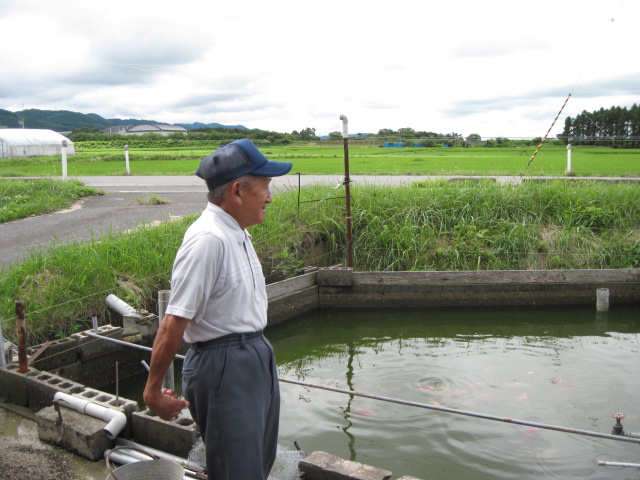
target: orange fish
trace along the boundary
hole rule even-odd
[[[351,412],[352,414],[363,415],[370,415],[373,413],[372,410],[366,409],[356,409]]]

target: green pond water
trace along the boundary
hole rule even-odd
[[[280,376],[315,384],[491,415],[609,434],[614,423],[612,412],[625,412],[624,430],[640,433],[640,306],[634,306],[597,314],[595,308],[477,308],[467,309],[381,310],[326,309],[270,329],[266,332],[277,353]],[[280,440],[286,450],[295,439],[306,452],[321,450],[345,458],[391,470],[395,479],[405,474],[427,479],[489,479],[568,478],[611,479],[640,478],[639,469],[597,466],[598,460],[640,463],[640,445],[492,421],[281,383],[282,405]]]
[[[611,308],[608,313],[597,313],[595,307],[545,308],[349,309],[324,309],[268,328],[266,334],[276,350],[280,377],[284,378],[407,401],[520,420],[608,434],[614,425],[613,412],[625,412],[623,423],[626,432],[640,432],[640,305]],[[451,479],[640,479],[640,469],[598,466],[598,461],[640,463],[640,445],[483,419],[359,397],[281,382],[280,450],[294,450],[294,440],[308,453],[318,450],[392,471],[394,480],[405,474],[430,480]],[[127,383],[139,391],[145,380],[131,380],[120,385],[121,396],[136,399],[141,395],[130,391]],[[179,391],[181,362],[176,362],[176,383]]]

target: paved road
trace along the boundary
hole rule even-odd
[[[24,259],[31,251],[45,250],[56,241],[62,242],[83,241],[113,231],[120,231],[133,228],[143,223],[154,223],[201,212],[206,205],[206,186],[202,180],[194,176],[117,176],[113,177],[77,177],[88,186],[93,186],[105,192],[105,195],[88,197],[81,200],[69,209],[49,214],[19,220],[0,225],[0,270]],[[287,176],[274,179],[274,194],[298,188],[298,176]],[[171,202],[163,205],[140,205],[138,199],[147,199],[152,193]],[[340,178],[301,177],[301,184],[320,183],[327,181],[340,184]]]
[[[88,197],[79,201],[71,208],[53,213],[24,219],[0,225],[0,270],[22,260],[32,251],[45,250],[54,242],[84,241],[112,231],[120,231],[133,228],[143,223],[155,223],[202,212],[206,205],[206,184],[196,176],[95,176],[76,178],[88,186],[92,186],[104,191],[105,195]],[[274,178],[272,190],[276,194],[315,184],[340,185],[344,178],[340,176],[289,175]],[[360,184],[409,183],[420,178],[408,176],[358,176],[351,179]],[[138,199],[147,199],[152,193],[171,202],[163,205],[140,205]]]
[[[50,214],[20,220],[0,225],[0,270],[22,260],[32,251],[46,249],[55,241],[63,242],[80,241],[99,236],[110,231],[119,231],[133,228],[143,223],[154,223],[201,212],[206,204],[206,186],[202,180],[194,176],[148,176],[76,177],[86,185],[98,188],[107,194],[85,198],[69,209]],[[274,178],[272,191],[276,194],[315,184],[338,186],[343,182],[343,176],[293,175]],[[354,185],[407,185],[415,181],[442,178],[449,179],[455,177],[411,176],[363,176],[355,175],[350,177]],[[147,199],[152,193],[171,201],[166,205],[140,205],[137,199]],[[499,183],[520,182],[522,177],[491,177]],[[631,179],[617,179],[627,181]]]

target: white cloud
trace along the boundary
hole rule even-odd
[[[287,132],[313,126],[319,134],[342,130],[339,114],[347,114],[352,132],[376,132],[382,128],[412,127],[418,130],[510,136],[539,136],[545,133],[569,91],[574,92],[563,116],[637,102],[640,68],[634,60],[639,3],[628,0],[613,4],[606,0],[523,1],[501,0],[436,2],[428,0],[400,0],[395,2],[327,0],[321,4],[288,0],[225,3],[193,0],[167,5],[150,0],[94,2],[27,0],[4,0],[0,5],[0,63],[9,74],[0,77],[0,107],[14,111],[24,108],[65,109],[98,114],[106,118],[142,118],[168,122],[214,122]],[[553,132],[561,130],[562,120]]]

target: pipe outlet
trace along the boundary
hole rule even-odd
[[[135,316],[139,313],[133,307],[115,295],[111,294],[106,297],[106,302],[109,307],[118,313],[123,316]]]
[[[81,413],[106,421],[107,425],[103,429],[108,438],[115,439],[127,424],[126,416],[120,411],[102,406],[87,400],[61,392],[57,392],[54,396],[54,401],[58,401],[58,403],[73,409]]]

